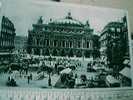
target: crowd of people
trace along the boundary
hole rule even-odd
[[[71,72],[75,71],[76,69],[77,71],[77,68],[82,66],[81,61],[77,59],[78,60],[67,58],[60,58],[48,57],[44,58],[46,57],[39,59],[41,58],[33,58],[33,57],[30,59],[21,59],[21,61],[18,61],[18,62],[14,64],[10,64],[9,67],[8,71],[7,72],[9,73],[9,77],[13,72],[17,71],[19,74],[19,78],[22,78],[23,77],[27,79],[27,83],[30,84],[30,80],[31,82],[34,78],[32,77],[36,76],[30,73],[35,73],[39,76],[41,72],[42,73],[49,74],[48,75],[48,86],[54,85],[53,86],[53,87],[57,85],[55,85],[51,84],[51,82],[52,78],[51,78],[54,74],[58,74],[56,75],[60,76],[60,79],[58,79],[58,82],[61,78],[61,80],[65,80],[65,82],[61,81],[60,85],[61,84],[67,85],[65,86],[68,87],[73,87],[74,85],[69,85],[72,84],[72,83],[68,81],[72,81],[73,83],[74,84],[75,82],[74,78],[73,77],[71,73],[71,75],[67,75],[67,72],[62,74],[61,75],[61,71],[62,71],[68,68],[71,69]],[[10,86],[19,86],[19,84],[17,84],[17,79],[14,78],[16,77],[12,77],[11,81],[7,80],[7,85]],[[41,76],[42,78],[40,80],[46,79],[44,78],[47,77],[43,75],[45,74],[41,74],[40,78]],[[17,85],[12,85],[12,84],[16,84]],[[65,79],[64,77],[65,75]],[[34,69],[36,70],[33,70]]]
[[[85,87],[83,88],[100,87],[107,87],[106,81],[106,77],[109,75],[112,75],[112,71],[110,67],[109,69],[109,66],[103,62],[99,60],[84,61],[83,59],[76,59],[65,57],[54,57],[48,56],[50,57],[32,57],[29,59],[20,59],[22,60],[17,62],[18,66],[14,66],[18,68],[14,68],[13,65],[9,67],[8,73],[9,72],[11,73],[16,70],[20,73],[20,78],[23,76],[26,80],[27,78],[27,84],[30,84],[30,81],[33,81],[47,80],[48,87],[63,88],[78,88]],[[8,78],[7,85],[10,86],[19,86],[19,84],[17,84],[17,79],[16,79],[12,77],[10,78]],[[53,76],[56,75],[60,78],[56,80],[55,84],[51,83],[53,82]],[[37,77],[36,80],[35,79],[35,72]],[[84,69],[85,70],[80,70],[80,69]],[[85,63],[86,61],[86,65]]]

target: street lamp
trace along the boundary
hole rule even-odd
[[[82,39],[82,55],[84,61],[84,57],[83,46],[83,36]]]
[[[51,65],[51,63],[52,59],[51,54],[49,58],[50,62],[50,67]]]

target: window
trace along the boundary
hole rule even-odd
[[[120,32],[121,31],[120,28],[117,28],[117,32]]]
[[[46,45],[49,46],[49,40],[46,40]]]
[[[82,47],[81,46],[81,42],[79,40],[78,42],[78,48]]]
[[[58,46],[57,45],[57,40],[54,40],[54,47]]]
[[[87,42],[87,48],[89,48],[89,42]]]
[[[66,47],[69,47],[69,42],[67,41],[66,43]]]
[[[43,39],[41,39],[40,44],[42,47],[43,45]]]
[[[65,47],[65,41],[62,41],[62,47]]]
[[[37,45],[39,45],[39,39],[37,39]]]
[[[113,33],[115,30],[115,28],[112,27],[111,30]]]
[[[73,44],[72,45],[72,41],[69,42],[69,47],[72,48]]]
[[[46,41],[44,39],[43,44],[45,46]]]

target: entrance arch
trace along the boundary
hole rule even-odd
[[[74,55],[73,50],[71,49],[68,54],[69,57],[73,57]]]
[[[82,53],[79,49],[76,53],[77,58],[78,57],[82,57]]]
[[[51,55],[50,54],[49,50],[47,49],[46,48],[45,55],[47,56]]]
[[[52,53],[53,56],[57,56],[58,54],[57,50],[55,48]]]

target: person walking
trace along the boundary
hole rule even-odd
[[[28,85],[30,82],[30,76],[27,77],[28,81]]]

